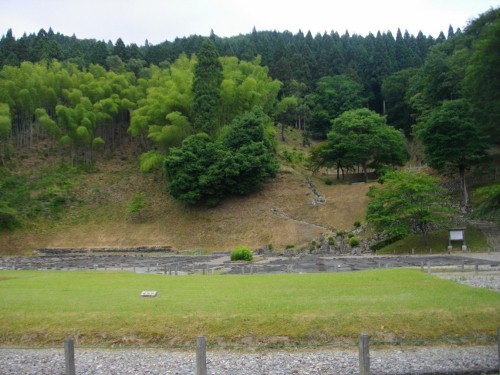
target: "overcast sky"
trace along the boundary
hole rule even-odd
[[[449,25],[462,28],[472,19],[491,8],[500,7],[500,0],[288,0],[83,0],[0,0],[0,35],[4,35],[8,29],[12,29],[15,37],[20,37],[25,33],[36,33],[42,28],[48,30],[50,26],[54,31],[70,36],[74,34],[81,39],[88,38],[114,42],[120,37],[126,44],[135,43],[142,46],[146,39],[153,44],[194,34],[208,36],[212,28],[217,36],[224,37],[250,33],[254,26],[259,31],[266,30],[289,31],[295,34],[300,29],[305,33],[310,30],[313,34],[334,31],[342,34],[347,30],[352,34],[366,35],[371,33],[391,31],[395,35],[398,27],[415,35],[421,30],[424,34],[436,37],[440,31],[447,33]]]

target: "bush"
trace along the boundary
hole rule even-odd
[[[251,250],[246,247],[242,246],[237,246],[231,253],[230,257],[231,261],[242,261],[240,260],[247,261],[251,261],[253,258],[253,254]]]
[[[361,227],[361,222],[359,221],[355,221],[353,224],[354,228],[358,229],[359,228]]]
[[[351,237],[349,240],[349,245],[354,248],[355,247],[359,245],[359,240],[354,237]]]
[[[7,202],[0,201],[0,230],[5,229],[12,230],[20,225],[19,219],[18,221],[17,211],[8,206]]]
[[[403,236],[392,236],[376,242],[372,243],[369,247],[372,251],[376,251],[381,249],[403,238]]]
[[[131,201],[129,202],[128,211],[129,215],[135,218],[139,218],[146,207],[146,199],[144,195],[142,194],[134,194],[132,197]]]
[[[325,184],[329,186],[333,184],[333,180],[330,178],[326,178],[324,181]]]

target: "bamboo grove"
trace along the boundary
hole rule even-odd
[[[5,66],[0,73],[0,138],[3,160],[12,152],[12,148],[29,147],[38,139],[52,139],[58,142],[58,153],[68,156],[72,162],[92,163],[94,153],[112,149],[128,133],[136,138],[146,152],[149,147],[165,152],[169,147],[179,145],[182,140],[194,130],[190,126],[193,95],[191,90],[196,60],[194,55],[190,58],[183,54],[168,67],[150,66],[142,69],[136,74],[121,67],[107,70],[102,66],[93,64],[82,70],[73,63],[56,61],[22,62],[19,67]],[[223,68],[224,78],[221,89],[221,121],[228,124],[236,116],[258,105],[270,113],[282,84],[268,76],[267,68],[261,66],[258,58],[251,62],[239,61],[234,57],[225,57],[220,59]]]

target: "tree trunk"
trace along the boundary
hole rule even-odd
[[[460,165],[459,170],[461,184],[461,188],[463,196],[462,208],[465,210],[468,206],[469,202],[469,198],[468,194],[467,185],[465,174],[465,167],[461,166]]]
[[[285,142],[286,141],[285,136],[285,124],[281,124],[281,137],[283,142]]]
[[[429,240],[427,230],[423,229],[422,231],[424,242],[426,247],[429,247]]]
[[[368,178],[366,165],[364,162],[362,165],[362,168],[364,176],[365,183],[368,183]]]

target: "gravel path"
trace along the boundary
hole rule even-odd
[[[207,352],[207,373],[221,375],[295,374],[348,375],[359,374],[358,354],[356,350],[323,350],[256,351],[252,352],[224,351],[216,350]],[[371,350],[371,374],[401,375],[406,374],[488,374],[498,373],[498,357],[497,346],[477,346],[473,347],[446,347],[382,349]],[[174,351],[155,349],[132,350],[80,349],[75,350],[76,373],[93,375],[162,374],[195,374],[195,353],[186,351]],[[64,351],[55,349],[25,350],[0,349],[0,374],[5,375],[51,375],[64,374]]]

